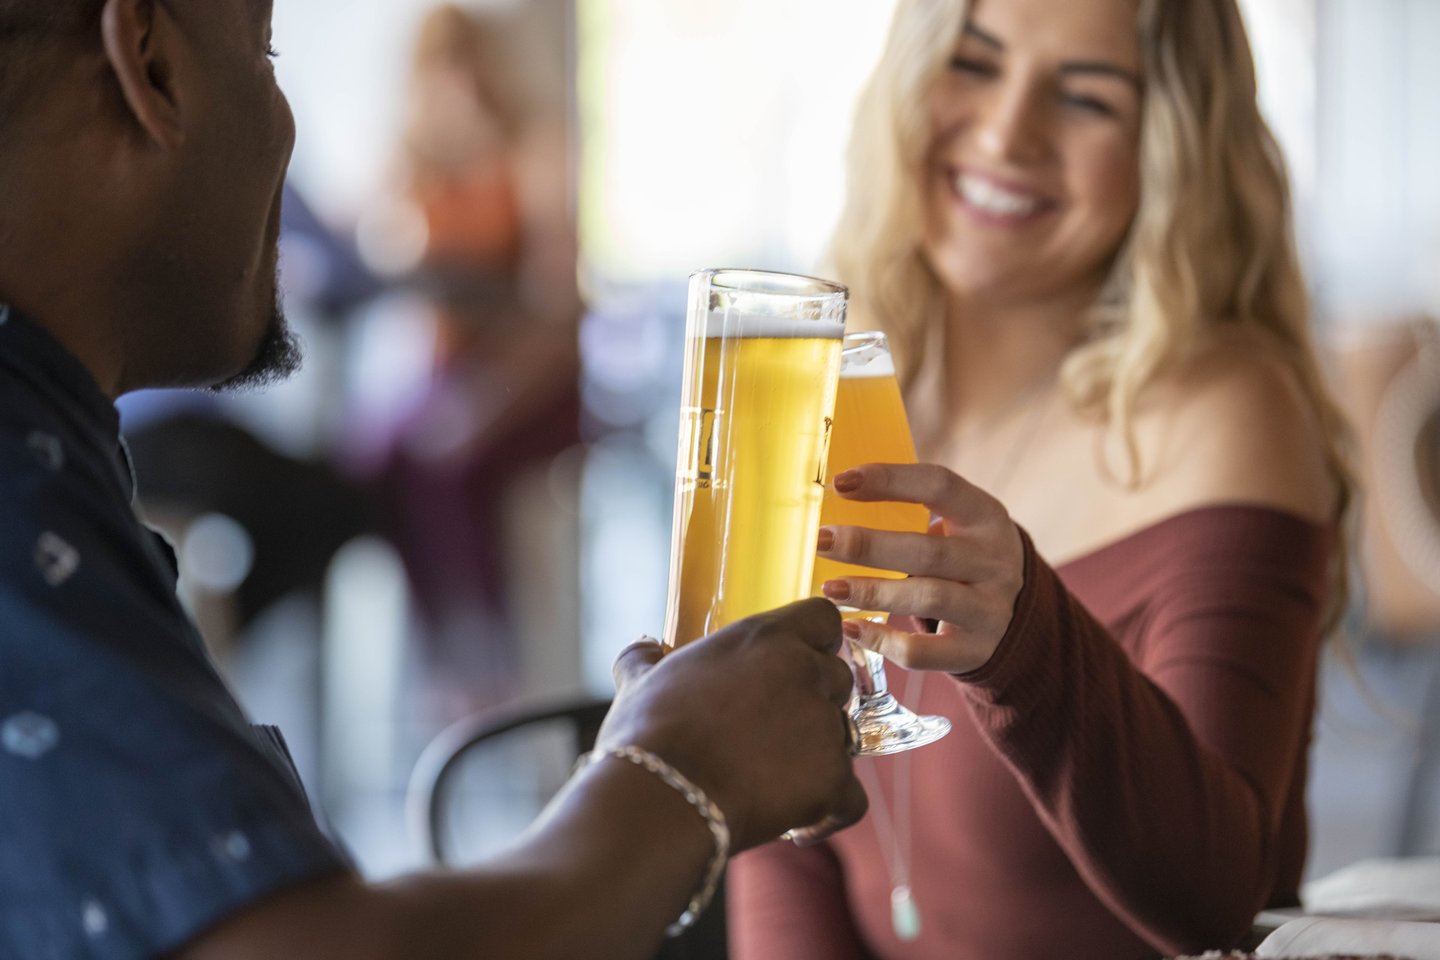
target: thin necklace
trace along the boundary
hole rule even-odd
[[[1005,457],[989,483],[988,491],[992,496],[999,497],[1008,484],[1039,431],[1051,404],[1051,395],[1047,393],[1042,402],[1035,402],[1017,436],[1008,449]]]
[[[981,444],[990,438],[1007,422],[1033,399],[1047,390],[1055,381],[1054,375],[1035,380],[1003,405],[1001,409],[992,413],[977,423],[965,429],[955,442],[955,446],[960,447]]]
[[[894,933],[901,942],[913,942],[922,932],[921,914],[911,882],[912,822],[910,751],[905,751],[894,758],[894,813],[892,817],[878,773],[867,760],[857,764],[857,770],[871,799],[878,842],[886,855],[885,864],[891,884],[891,922]],[[1004,489],[1038,432],[1050,403],[1048,395],[1043,402],[1035,402],[990,483],[989,492],[996,497]],[[1055,380],[1051,378],[1033,384],[999,414],[990,418],[969,433],[971,443],[985,439],[1016,411],[1054,385]],[[924,674],[921,670],[907,673],[904,703],[917,707],[923,687]]]
[[[857,770],[871,799],[878,841],[886,854],[886,868],[891,884],[891,914],[892,928],[900,942],[911,942],[918,938],[922,928],[920,912],[913,895],[910,874],[912,841],[911,818],[911,780],[909,767],[912,751],[904,751],[895,758],[895,812],[892,818],[878,773],[868,760],[857,764]],[[903,702],[913,706],[918,704],[924,681],[924,673],[919,670],[908,673]]]
[[[1030,408],[1014,439],[1006,448],[998,468],[985,484],[984,489],[997,498],[1008,484],[1038,432],[1050,407],[1057,378],[1052,376],[1033,383],[998,413],[965,431],[945,446],[947,450],[961,451],[979,448],[1019,411],[1028,404]]]

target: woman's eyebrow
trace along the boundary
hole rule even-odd
[[[987,45],[997,50],[1004,50],[1004,45],[999,38],[985,31],[978,27],[972,22],[967,22],[964,27],[963,34],[974,38]]]
[[[1133,71],[1112,63],[1104,61],[1072,61],[1062,64],[1060,70],[1062,74],[1100,75],[1113,77],[1121,80],[1129,84],[1138,92],[1143,91],[1143,84],[1139,75]]]
[[[1130,85],[1138,92],[1144,89],[1140,75],[1134,71],[1108,61],[1098,60],[1081,60],[1064,62],[1060,68],[1062,73],[1069,74],[1110,76],[1122,80]],[[971,38],[997,51],[1004,51],[1005,45],[1000,38],[979,27],[972,22],[966,22],[963,31],[963,36]]]

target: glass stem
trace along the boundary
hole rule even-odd
[[[852,640],[847,641],[851,666],[854,677],[856,695],[862,703],[887,696],[888,688],[883,657]]]

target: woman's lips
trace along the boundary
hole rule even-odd
[[[974,171],[953,169],[948,172],[952,191],[966,209],[982,221],[998,225],[1020,225],[1033,220],[1054,208],[1055,203],[1043,195]]]

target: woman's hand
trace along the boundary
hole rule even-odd
[[[931,464],[867,464],[835,476],[834,491],[850,500],[914,502],[928,507],[933,517],[928,534],[901,533],[846,526],[822,527],[818,554],[831,559],[910,574],[906,579],[850,577],[826,581],[823,593],[838,604],[938,621],[937,632],[907,632],[903,627],[924,627],[898,618],[887,625],[847,620],[845,634],[905,668],[960,673],[974,670],[989,660],[1009,627],[1017,596],[1023,584],[1023,548],[1020,534],[1001,502],[943,467]]]

